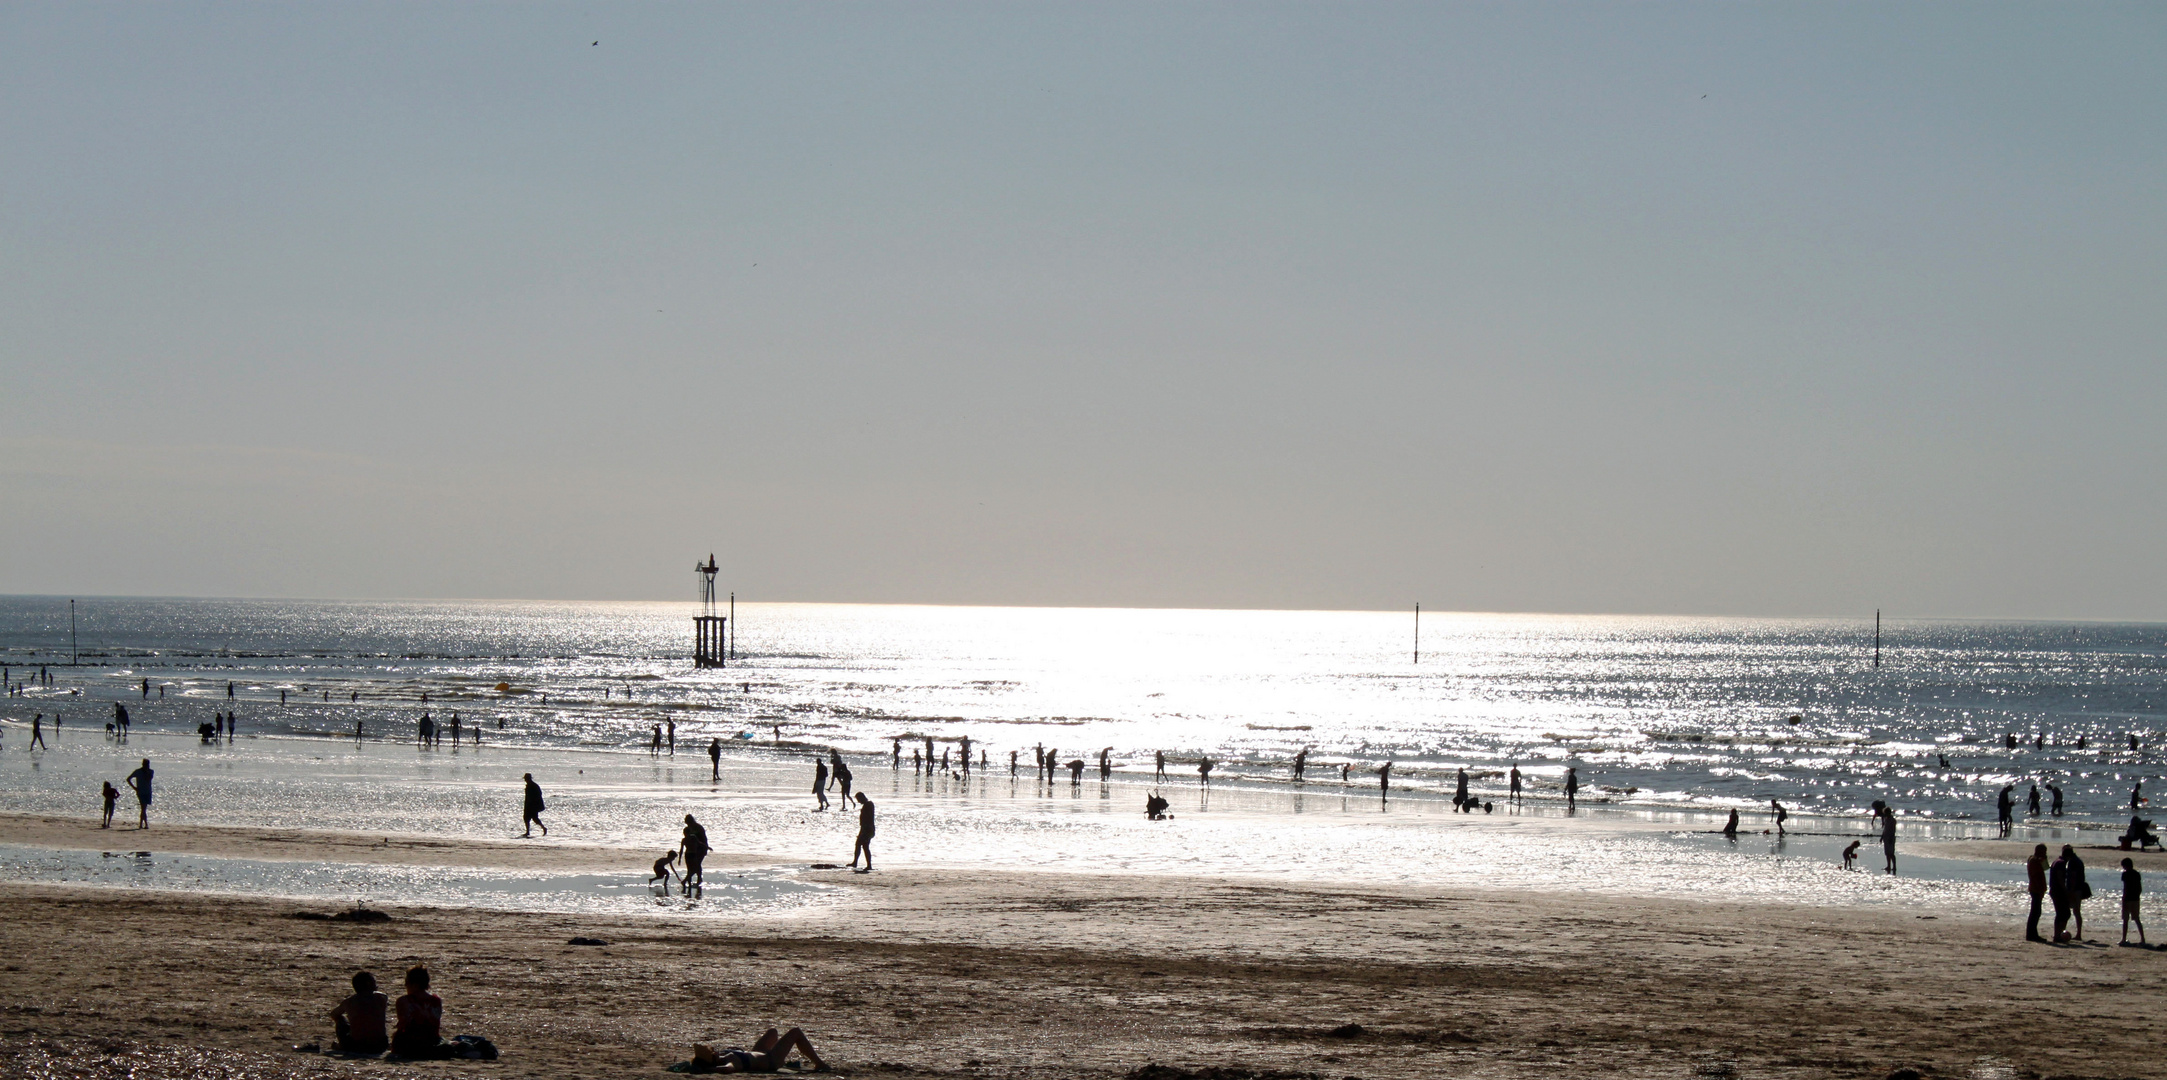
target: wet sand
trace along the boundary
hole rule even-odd
[[[1146,1063],[1288,1070],[1331,1077],[1880,1076],[1901,1065],[1948,1077],[2007,1066],[2016,1076],[2165,1076],[2148,1015],[2167,995],[2167,955],[2138,949],[2025,945],[2017,918],[1556,895],[1511,890],[1334,888],[1260,880],[913,869],[864,876],[808,870],[802,877],[845,889],[843,901],[796,912],[685,920],[392,908],[393,922],[365,926],[292,919],[322,904],[50,885],[0,885],[0,1075],[67,1077],[449,1075],[568,1077],[660,1076],[698,1040],[739,1046],[768,1023],[802,1024],[839,1071],[860,1076],[1119,1077]],[[447,1003],[446,1032],[486,1034],[505,1052],[499,1063],[346,1063],[291,1052],[329,1034],[322,1018],[358,964],[390,983],[411,962],[429,963]],[[534,868],[621,866],[606,849],[445,841],[197,827],[151,830],[162,850],[270,859],[304,851],[337,857]],[[77,846],[88,825],[7,819],[8,840]],[[2093,941],[2115,941],[2111,904],[2094,901]],[[568,947],[571,936],[602,937],[608,947]]]

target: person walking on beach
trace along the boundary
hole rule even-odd
[[[1456,811],[1465,811],[1470,800],[1467,774],[1464,766],[1457,769],[1455,783],[1455,794],[1452,801]]]
[[[1389,760],[1380,768],[1380,791],[1381,797],[1389,797],[1390,773],[1393,762]]]
[[[2065,874],[2065,883],[2069,896],[2069,907],[2074,929],[2074,940],[2080,941],[2084,940],[2082,903],[2093,895],[2086,876],[2086,868],[2081,858],[2075,851],[2072,845],[2064,845],[2064,855],[2068,865]]]
[[[101,781],[102,789],[103,810],[101,822],[101,829],[110,829],[120,791],[107,781]]]
[[[2126,945],[2130,925],[2134,922],[2138,929],[2140,946],[2147,945],[2144,929],[2141,920],[2140,905],[2142,889],[2142,876],[2135,868],[2132,858],[2125,857],[2121,860],[2123,889],[2120,909],[2122,921],[2121,944]]]
[[[2036,845],[2033,854],[2026,861],[2027,882],[2030,904],[2025,936],[2027,941],[2038,942],[2047,941],[2039,932],[2039,924],[2042,914],[2042,903],[2049,889],[2048,867],[2049,855],[2047,844],[2041,843]]]
[[[1200,758],[1199,769],[1201,785],[1208,787],[1210,774],[1213,764],[1208,755]]]
[[[689,813],[685,815],[681,844],[684,861],[683,880],[683,895],[690,897],[695,887],[704,884],[703,867],[704,859],[711,849],[704,827]]]
[[[1569,811],[1576,810],[1576,800],[1579,783],[1575,767],[1568,767],[1564,782],[1564,787]]]
[[[852,798],[851,790],[854,778],[849,768],[838,752],[834,754],[833,772],[837,785],[840,789],[842,799],[846,804],[850,802]]]
[[[674,757],[675,725],[674,719],[668,719],[666,723],[666,739],[668,756]]]
[[[1780,838],[1786,834],[1785,825],[1788,816],[1787,811],[1776,798],[1770,800],[1774,816],[1777,834]]]
[[[2006,837],[2010,835],[2013,825],[2013,784],[2003,786],[1997,797],[1997,818],[2001,837]]]
[[[1166,778],[1166,761],[1164,751],[1155,751],[1155,782],[1164,782]]]
[[[148,759],[144,757],[138,769],[130,773],[123,782],[133,790],[139,802],[139,829],[148,829],[147,811],[153,800],[153,779],[154,773],[150,766]]]
[[[1735,841],[1739,825],[1739,811],[1734,807],[1730,811],[1725,825],[1721,831],[1727,838]]]
[[[548,834],[547,826],[540,818],[546,807],[541,789],[530,773],[524,774],[523,823],[526,827],[522,838],[531,837],[533,827],[540,826],[546,838]]]
[[[1098,763],[1099,777],[1102,783],[1107,782],[1110,778],[1110,752],[1113,747],[1107,747],[1100,750]]]
[[[43,717],[41,712],[34,717],[33,728],[33,737],[30,748],[41,748],[46,747],[43,731]]]
[[[816,757],[816,772],[812,790],[818,801],[816,812],[828,810],[829,802],[826,792],[829,782],[829,772],[826,760]]]
[[[871,843],[875,834],[875,803],[862,793],[854,796],[859,806],[859,827],[854,846],[851,867],[861,873],[869,873],[872,868]],[[862,853],[865,867],[858,869],[858,860]]]
[[[1292,767],[1292,777],[1295,782],[1303,782],[1306,765],[1306,758],[1309,751],[1309,747],[1304,747],[1298,751],[1293,760]]]
[[[1510,767],[1509,776],[1509,799],[1516,803],[1521,800],[1523,788],[1521,774],[1515,761]]]
[[[932,776],[932,771],[935,760],[934,747],[934,738],[929,735],[924,737],[924,751],[928,777]]]
[[[708,755],[711,759],[712,771],[712,779],[719,780],[719,763],[722,750],[720,741],[719,737],[712,738],[708,750]]]

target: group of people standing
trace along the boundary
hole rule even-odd
[[[2073,943],[2084,941],[2083,903],[2093,895],[2084,864],[2072,845],[2064,844],[2058,857],[2049,862],[2049,846],[2040,842],[2026,863],[2030,907],[2026,929],[2026,940],[2038,942]],[[2121,944],[2128,944],[2129,928],[2135,924],[2140,945],[2147,944],[2141,918],[2142,876],[2129,857],[2121,860],[2123,886],[2120,911],[2122,921]],[[2052,901],[2054,916],[2051,940],[2040,933],[2043,901]]]

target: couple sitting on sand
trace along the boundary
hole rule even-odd
[[[448,1043],[441,1037],[442,999],[429,992],[430,971],[418,965],[408,970],[405,977],[406,994],[396,1000],[396,1028],[386,1036],[387,1007],[393,1003],[379,990],[373,974],[359,971],[351,978],[355,993],[331,1010],[336,1035],[335,1048],[339,1053],[374,1056],[390,1049],[398,1058],[435,1059],[463,1056],[495,1057],[494,1048],[484,1040],[466,1035]]]

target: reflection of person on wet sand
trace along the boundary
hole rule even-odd
[[[704,884],[703,862],[710,849],[707,833],[691,814],[687,814],[684,819],[685,827],[680,841],[685,864],[682,873],[683,892],[689,896],[696,887]]]
[[[759,1073],[777,1073],[793,1051],[800,1053],[814,1066],[814,1070],[823,1072],[828,1069],[810,1043],[802,1029],[794,1027],[784,1034],[770,1027],[754,1044],[750,1050],[731,1048],[718,1055],[713,1066],[714,1072]]]
[[[859,829],[854,845],[851,867],[856,870],[860,854],[864,856],[864,868],[859,872],[869,872],[872,868],[872,857],[870,846],[875,834],[875,803],[862,793],[854,796],[859,805]]]

